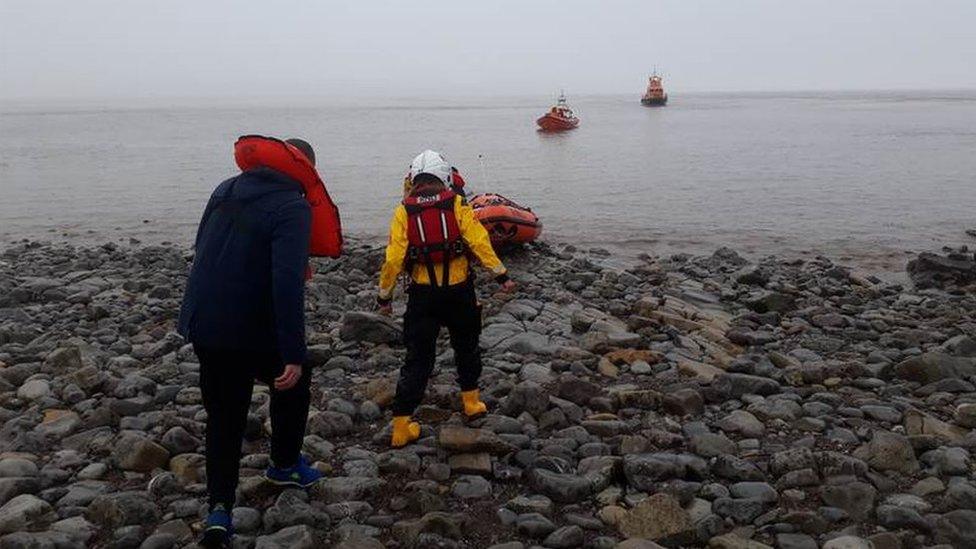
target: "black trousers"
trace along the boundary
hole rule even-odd
[[[470,280],[464,283],[444,288],[413,284],[408,290],[408,301],[404,321],[404,336],[407,355],[400,372],[393,408],[394,416],[411,415],[421,402],[436,360],[436,340],[442,325],[448,329],[460,386],[463,391],[477,389],[482,369],[479,341],[481,329],[481,312],[473,284]]]
[[[200,360],[200,385],[203,403],[207,413],[206,438],[206,471],[210,505],[221,503],[229,508],[233,506],[238,483],[242,444],[255,378],[271,386],[270,414],[272,427],[271,448],[271,460],[277,467],[289,467],[297,463],[303,443],[310,402],[310,368],[303,366],[301,379],[290,390],[278,391],[273,388],[273,379],[283,372],[284,366],[277,353],[263,352],[215,350],[194,345],[194,350]]]

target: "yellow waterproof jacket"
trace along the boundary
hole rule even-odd
[[[380,272],[379,295],[380,299],[390,299],[399,274],[403,271],[409,245],[407,231],[408,215],[404,205],[400,203],[395,210],[391,221],[389,241],[386,250],[385,261]],[[496,276],[506,274],[506,269],[493,250],[487,231],[474,216],[474,212],[463,197],[455,196],[454,211],[462,237],[469,251],[488,269]],[[449,285],[459,284],[467,280],[469,273],[469,262],[467,254],[451,258],[448,271]],[[415,284],[430,285],[430,279],[426,266],[418,261],[413,267],[410,276]],[[443,265],[435,264],[435,276],[439,286],[443,286]]]

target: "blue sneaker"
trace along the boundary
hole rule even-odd
[[[227,508],[221,504],[216,504],[207,517],[207,524],[202,536],[200,543],[201,546],[208,549],[227,548],[231,547],[231,542],[233,535],[232,517]]]
[[[267,480],[277,485],[292,486],[303,488],[308,488],[323,478],[323,473],[310,466],[304,456],[300,456],[298,463],[292,467],[286,468],[281,468],[275,467],[273,463],[266,469],[265,476]]]

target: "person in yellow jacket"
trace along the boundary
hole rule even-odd
[[[378,302],[381,313],[392,314],[391,300],[398,276],[406,269],[411,280],[404,322],[404,336],[407,354],[400,372],[393,408],[391,446],[401,447],[419,438],[421,426],[410,419],[423,398],[436,359],[436,340],[441,327],[447,327],[453,349],[465,417],[472,418],[482,415],[488,410],[480,398],[478,383],[482,369],[479,342],[481,327],[481,312],[470,271],[469,256],[475,257],[491,272],[504,291],[514,291],[515,285],[492,248],[488,234],[464,199],[450,189],[451,168],[439,153],[427,150],[417,156],[411,164],[409,196],[394,210],[385,260],[380,273]]]

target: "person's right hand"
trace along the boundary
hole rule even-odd
[[[514,280],[508,278],[501,286],[501,290],[506,293],[512,293],[516,289],[517,285]]]
[[[295,364],[288,364],[281,375],[274,379],[274,386],[276,390],[283,391],[290,389],[296,385],[302,375],[302,366]]]
[[[392,316],[393,309],[392,307],[392,303],[388,304],[380,305],[378,310],[379,314],[386,316]]]

